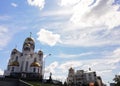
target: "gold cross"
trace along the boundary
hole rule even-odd
[[[32,32],[30,32],[30,38],[32,36]]]

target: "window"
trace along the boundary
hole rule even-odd
[[[29,47],[25,47],[24,50],[26,50],[30,51],[30,48]]]
[[[26,61],[26,65],[25,70],[26,72],[28,68],[28,61]]]
[[[12,54],[13,55],[17,53],[13,51]]]
[[[10,70],[10,66],[8,66],[8,72]]]
[[[14,68],[13,66],[11,71],[14,72]]]
[[[37,71],[36,70],[36,68],[33,68],[33,72]]]
[[[35,56],[34,61],[35,63],[37,60]]]
[[[16,61],[18,61],[18,56],[16,56]]]
[[[21,56],[23,56],[23,53],[21,53]]]
[[[38,74],[39,72],[39,67],[38,69]]]

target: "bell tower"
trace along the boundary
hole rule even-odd
[[[29,54],[34,53],[35,45],[34,41],[31,37],[31,33],[32,34],[30,31],[30,37],[26,38],[23,44],[23,46],[22,50],[23,54]]]

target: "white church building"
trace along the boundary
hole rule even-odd
[[[9,61],[7,67],[7,68],[4,72],[4,76],[6,77],[25,78],[32,78],[36,79],[34,78],[42,79],[43,77],[43,53],[40,49],[38,52],[34,52],[35,47],[35,43],[33,39],[34,38],[29,37],[27,38],[26,38],[23,44],[22,52],[18,51],[16,48],[12,50]]]

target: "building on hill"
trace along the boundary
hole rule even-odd
[[[67,83],[71,85],[73,85],[75,80],[75,75],[74,77],[75,73],[75,72],[73,68],[70,68],[69,71],[67,79]]]
[[[96,72],[92,71],[89,71],[87,72],[83,70],[78,70],[75,72],[73,68],[70,68],[68,74],[67,81],[67,85],[70,86],[103,86],[102,80],[101,77],[96,75]]]
[[[34,38],[29,37],[27,38],[26,38],[23,44],[22,52],[18,51],[16,48],[12,50],[9,61],[7,67],[7,68],[4,72],[4,76],[7,77],[23,78],[37,78],[42,79],[43,77],[43,53],[40,49],[38,52],[34,52],[35,47],[35,43],[33,39]]]

